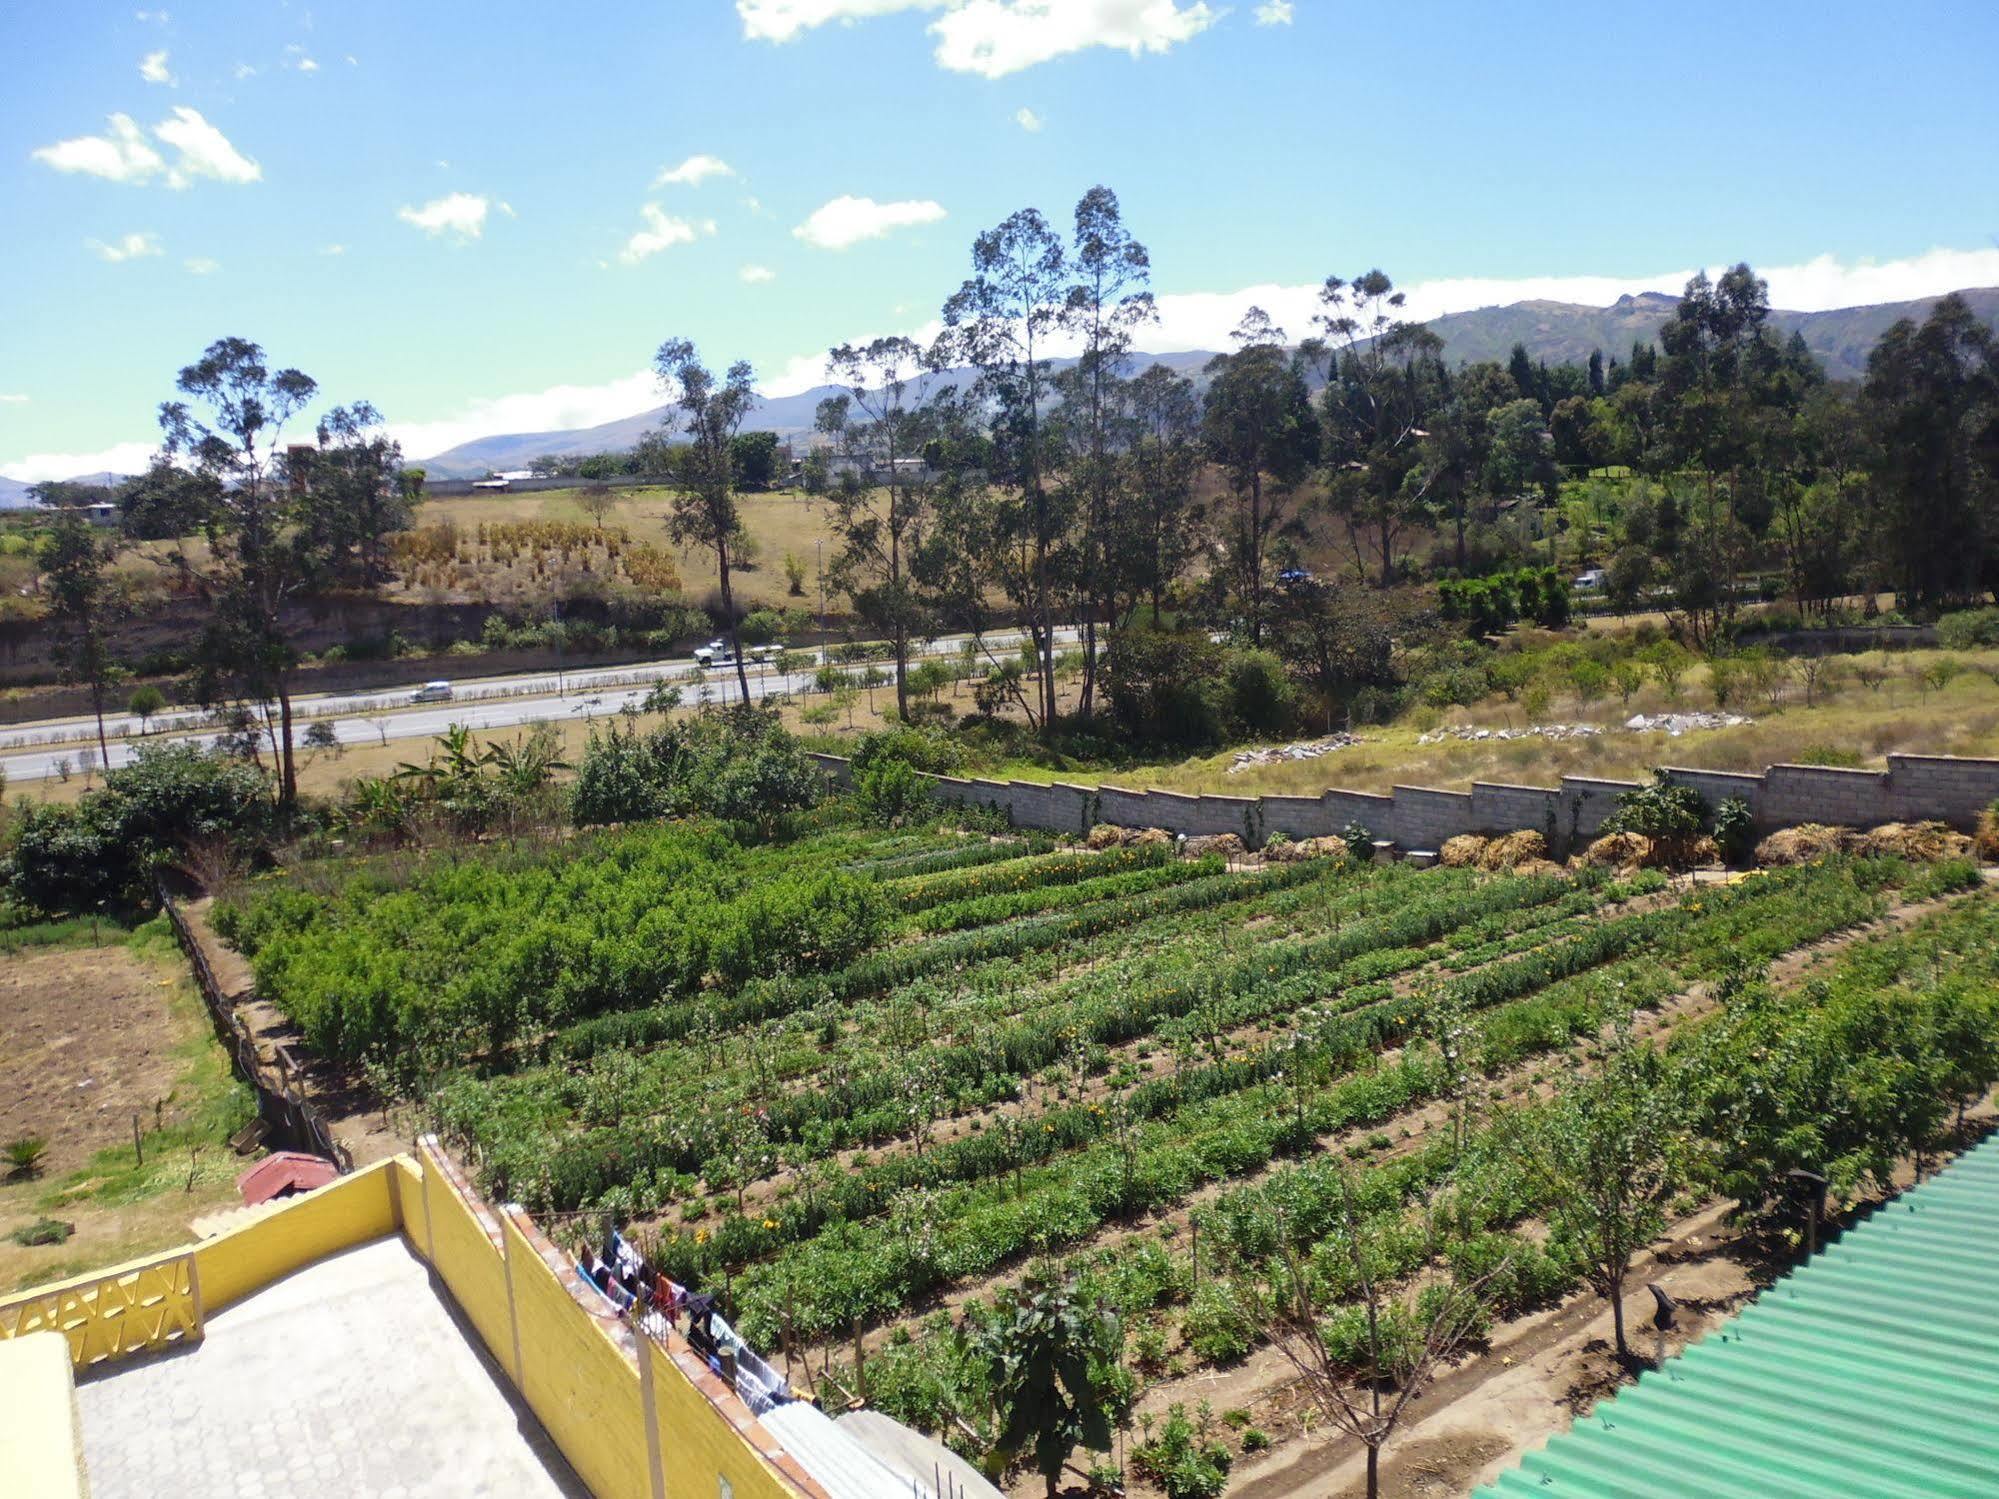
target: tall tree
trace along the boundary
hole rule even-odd
[[[66,678],[86,685],[90,692],[102,767],[111,770],[104,720],[104,695],[118,671],[108,634],[123,606],[123,592],[107,568],[112,556],[81,508],[63,504],[58,510],[39,559],[43,588],[55,627],[58,661]],[[36,498],[43,504],[51,503],[52,486],[36,486]]]
[[[1078,590],[1083,602],[1084,668],[1078,712],[1087,716],[1093,708],[1098,626],[1114,627],[1117,615],[1116,498],[1121,470],[1116,461],[1116,429],[1121,417],[1120,389],[1129,359],[1133,329],[1157,318],[1149,283],[1149,252],[1125,227],[1116,195],[1103,185],[1091,188],[1076,205],[1070,263],[1075,279],[1066,294],[1061,325],[1081,342],[1081,353],[1070,383],[1075,395],[1064,403],[1065,425],[1074,436],[1069,457],[1070,481],[1083,491]]]
[[[664,427],[681,431],[688,443],[682,465],[684,488],[676,491],[669,503],[668,532],[677,545],[702,547],[716,558],[720,599],[731,643],[741,702],[746,705],[750,698],[731,573],[731,544],[741,524],[733,473],[733,440],[756,400],[752,367],[745,361],[736,361],[719,381],[701,362],[694,343],[678,337],[663,342],[655,355],[655,372],[672,397]]]
[[[1901,607],[1925,610],[1980,596],[1995,581],[1986,575],[1999,533],[1999,341],[1960,296],[1942,298],[1920,325],[1906,318],[1889,329],[1870,356],[1863,397],[1879,449],[1871,469],[1881,504],[1875,543],[1889,563]]]
[[[1301,363],[1285,350],[1286,334],[1260,307],[1250,307],[1232,336],[1238,347],[1234,354],[1219,355],[1209,363],[1202,426],[1205,448],[1227,478],[1230,505],[1223,543],[1226,548],[1225,570],[1232,583],[1253,644],[1260,645],[1270,610],[1269,556],[1273,540],[1290,518],[1283,501],[1309,470],[1319,443]]]
[[[314,523],[314,496],[310,484],[294,483],[284,463],[284,427],[317,394],[316,382],[295,368],[271,370],[259,345],[233,336],[212,343],[199,361],[180,370],[176,386],[188,400],[162,403],[159,417],[169,458],[183,460],[203,482],[201,493],[208,502],[201,524],[216,561],[218,595],[213,617],[202,641],[202,696],[219,701],[224,683],[235,683],[239,695],[278,706],[279,805],[287,811],[296,804],[297,788],[290,681],[297,659],[285,613],[292,600],[324,575],[326,527]]]
[[[1421,459],[1426,481],[1447,511],[1453,534],[1455,565],[1461,573],[1467,566],[1467,533],[1473,497],[1482,490],[1493,436],[1487,414],[1515,398],[1515,386],[1505,370],[1494,362],[1481,362],[1464,367],[1449,381],[1447,398],[1430,419]]]
[[[925,544],[931,477],[924,455],[928,433],[924,403],[935,364],[913,340],[887,336],[863,346],[843,345],[830,351],[826,374],[844,393],[820,403],[817,426],[837,442],[849,465],[829,495],[833,529],[838,545],[829,575],[835,586],[848,593],[861,617],[888,634],[893,647],[897,712],[908,716],[908,663],[911,637],[924,618],[911,562]]]
[[[343,571],[352,572],[363,584],[375,584],[386,575],[385,552],[388,535],[409,526],[414,510],[414,491],[407,481],[400,446],[387,432],[379,412],[366,401],[331,409],[316,425],[317,450],[309,459],[299,454],[300,478],[315,490],[312,516],[326,529],[325,544]]]
[[[1043,406],[1049,394],[1048,347],[1065,312],[1069,284],[1065,246],[1037,210],[1024,208],[976,238],[972,253],[973,273],[943,306],[948,350],[980,370],[984,392],[994,405],[992,475],[1005,489],[994,538],[1004,547],[1003,583],[1022,614],[1036,658],[1038,723],[1051,726],[1057,714],[1054,656],[1056,566],[1067,520],[1049,481]]]
[[[1447,387],[1441,357],[1442,341],[1426,327],[1402,319],[1404,296],[1380,270],[1371,270],[1350,283],[1329,277],[1319,295],[1323,311],[1314,318],[1323,335],[1306,346],[1305,358],[1323,365],[1327,379],[1322,400],[1330,501],[1355,536],[1370,535],[1382,586],[1394,583],[1396,548],[1405,530],[1425,518],[1436,476],[1419,462],[1426,421],[1442,404]]]
[[[1198,511],[1192,495],[1200,460],[1198,441],[1202,411],[1192,381],[1156,363],[1131,380],[1128,393],[1132,435],[1124,460],[1131,503],[1128,524],[1120,528],[1120,544],[1126,549],[1133,596],[1149,600],[1154,628],[1160,625],[1164,593],[1184,569],[1192,550]]]

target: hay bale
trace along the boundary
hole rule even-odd
[[[1974,839],[1974,849],[1979,859],[1988,862],[1999,862],[1999,810],[1988,808],[1979,814]]]
[[[1973,840],[1938,821],[1925,821],[1913,824],[1890,823],[1879,826],[1860,836],[1856,845],[1859,852],[1869,855],[1898,857],[1915,862],[1935,862],[1945,859],[1968,857],[1973,851]]]
[[[1121,846],[1127,841],[1127,830],[1111,824],[1100,823],[1091,827],[1085,838],[1085,846],[1092,850],[1100,851]]]
[[[1568,872],[1565,866],[1547,858],[1528,858],[1513,866],[1512,871],[1517,876],[1563,875]]]
[[[1519,830],[1488,841],[1478,859],[1478,868],[1489,871],[1513,870],[1525,861],[1534,860],[1546,861],[1549,852],[1545,838],[1541,833],[1531,830]]]
[[[1685,868],[1720,868],[1725,864],[1720,847],[1712,836],[1702,835],[1691,841],[1684,850]]]
[[[1756,847],[1756,862],[1769,866],[1788,866],[1805,864],[1837,854],[1849,847],[1854,836],[1851,829],[1818,824],[1802,824],[1795,827],[1780,830],[1763,839]]]
[[[1447,839],[1439,851],[1439,864],[1448,868],[1479,867],[1489,841],[1483,836],[1472,834],[1461,834]]]
[[[1172,844],[1175,840],[1171,833],[1161,828],[1145,828],[1133,830],[1126,830],[1125,845],[1137,847]]]
[[[1655,857],[1653,841],[1642,835],[1618,831],[1600,838],[1588,845],[1581,855],[1581,861],[1586,867],[1623,868],[1647,867]]]
[[[1203,835],[1188,838],[1184,845],[1184,853],[1190,858],[1216,855],[1232,861],[1243,857],[1247,850],[1239,835],[1229,833],[1216,835]]]

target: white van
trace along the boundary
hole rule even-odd
[[[449,701],[453,696],[453,689],[448,681],[429,681],[420,687],[412,694],[411,703],[422,704]]]

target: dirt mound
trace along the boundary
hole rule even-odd
[[[1488,838],[1473,834],[1460,834],[1446,840],[1439,851],[1439,862],[1444,868],[1478,867],[1489,842]]]
[[[1870,855],[1890,855],[1917,862],[1929,862],[1970,856],[1974,848],[1973,840],[1938,821],[1926,821],[1913,824],[1890,823],[1879,826],[1862,835],[1857,841],[1857,851]]]
[[[1545,838],[1541,833],[1530,830],[1519,830],[1487,841],[1476,862],[1479,868],[1490,871],[1513,870],[1526,861],[1547,861],[1549,852]]]
[[[1649,867],[1655,857],[1653,840],[1638,834],[1619,832],[1604,836],[1589,844],[1579,857],[1585,867],[1619,868],[1632,867]]]
[[[1757,863],[1766,866],[1785,866],[1805,864],[1839,853],[1850,847],[1855,837],[1852,829],[1818,824],[1804,824],[1773,833],[1758,843],[1755,853]]]
[[[1204,835],[1187,838],[1183,846],[1184,854],[1191,859],[1213,854],[1231,860],[1242,858],[1247,851],[1242,839],[1232,832],[1216,835]]]

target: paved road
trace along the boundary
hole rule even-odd
[[[410,689],[295,699],[295,713],[306,722],[330,719],[338,743],[356,745],[435,737],[454,725],[480,729],[513,727],[541,720],[562,722],[604,717],[638,705],[656,682],[682,682],[684,702],[692,702],[699,689],[687,681],[696,668],[690,658],[557,674],[552,672],[461,682],[453,702],[410,708]],[[66,720],[58,724],[27,725],[0,736],[0,748],[20,751],[0,757],[8,785],[55,777],[64,761],[75,771],[84,752],[96,753],[94,725]],[[190,712],[156,716],[152,734],[140,739],[138,720],[122,715],[106,718],[111,767],[129,763],[141,742],[182,741],[208,746],[221,736],[214,729],[197,729],[205,715]],[[753,665],[748,672],[752,698],[806,690],[813,680],[809,672],[786,676]],[[713,702],[734,701],[737,689],[734,668],[715,668],[706,673],[705,688]],[[932,644],[930,654],[955,654],[963,637],[948,637]],[[993,651],[1013,650],[1019,638],[1011,633],[987,638]],[[1058,644],[1074,643],[1076,631],[1058,631]]]

